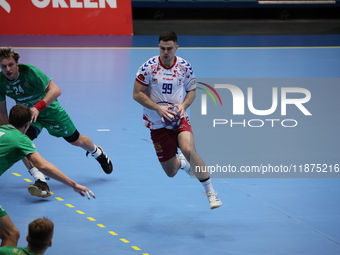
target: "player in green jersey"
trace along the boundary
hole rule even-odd
[[[60,105],[57,99],[61,94],[61,90],[53,81],[37,68],[33,66],[25,64],[19,64],[18,61],[20,57],[19,53],[8,47],[0,47],[0,65],[1,69],[0,76],[0,125],[8,124],[8,118],[6,104],[6,96],[15,100],[17,104],[24,104],[30,108],[32,112],[32,123],[26,134],[32,140],[38,137],[43,128],[46,128],[51,135],[57,137],[63,137],[66,141],[75,146],[81,147],[87,151],[86,155],[90,154],[99,162],[105,173],[110,174],[113,170],[112,162],[102,148],[94,144],[89,137],[80,134],[67,113]],[[35,178],[37,186],[43,186],[48,187],[44,176],[28,159],[24,158],[23,160],[31,175]],[[33,194],[29,188],[30,194],[42,197],[47,197],[48,195]]]
[[[86,195],[88,199],[96,196],[88,188],[77,183],[67,176],[54,165],[44,159],[37,151],[33,143],[24,133],[29,128],[31,120],[31,110],[26,106],[21,104],[17,104],[10,110],[9,119],[9,124],[7,125],[0,126],[0,176],[10,167],[20,160],[25,157],[31,162],[44,174],[73,188],[75,192],[79,193],[82,197]],[[0,238],[2,241],[1,246],[16,246],[19,238],[19,232],[12,222],[4,209],[0,205]],[[34,185],[30,185],[40,192],[47,193],[47,190],[42,191]]]
[[[26,248],[22,248],[10,246],[6,246],[0,247],[0,255],[43,255],[48,248],[52,246],[52,240],[54,229],[54,223],[47,218],[38,218],[30,223],[28,226],[28,234],[26,238],[28,243]]]

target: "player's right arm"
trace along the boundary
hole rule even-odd
[[[79,193],[81,196],[85,196],[85,194],[93,194],[88,188],[77,183],[71,179],[67,176],[60,170],[54,165],[46,160],[37,152],[32,152],[34,153],[31,153],[27,156],[30,161],[44,174],[64,184],[73,188],[75,192]],[[94,195],[92,197],[96,198]],[[89,195],[88,198],[90,199]]]
[[[168,110],[169,106],[166,106],[160,105],[152,101],[145,93],[147,86],[143,85],[136,80],[135,80],[134,84],[133,95],[133,99],[145,107],[156,111],[161,117],[169,119],[168,114],[169,113],[171,114],[172,112]]]
[[[0,102],[0,125],[4,125],[8,124],[8,114],[7,110],[6,101],[2,101],[4,102]]]

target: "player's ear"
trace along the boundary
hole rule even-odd
[[[29,127],[31,123],[32,122],[27,122],[24,126],[24,132],[23,133],[25,134]]]

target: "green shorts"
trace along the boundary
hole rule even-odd
[[[0,206],[0,217],[2,217],[8,214],[6,212],[1,206],[0,204]]]
[[[73,135],[73,134],[76,130],[76,128],[73,122],[67,113],[61,106],[55,108],[53,107],[48,107],[42,110],[38,116],[37,121],[30,124],[38,129],[39,129],[39,135],[44,127],[45,128],[46,128],[49,134],[56,137],[67,137]]]

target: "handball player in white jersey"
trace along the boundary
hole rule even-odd
[[[134,84],[133,98],[144,107],[143,118],[146,127],[150,128],[151,136],[158,158],[166,174],[170,177],[174,177],[180,169],[191,175],[190,169],[195,169],[196,166],[204,167],[205,163],[196,152],[194,144],[194,139],[189,121],[185,111],[191,104],[195,98],[196,94],[196,80],[190,63],[183,59],[175,55],[178,48],[176,33],[169,31],[165,31],[159,37],[159,43],[160,55],[152,57],[143,64],[138,70]],[[208,172],[193,172],[197,179],[202,183],[209,201],[210,207],[212,209],[220,207],[222,203],[216,195]],[[180,124],[176,130],[165,128],[162,119],[169,119],[168,114],[174,115],[179,114],[181,118]],[[174,106],[177,107],[176,113],[170,108]],[[180,153],[177,155],[179,147]]]

